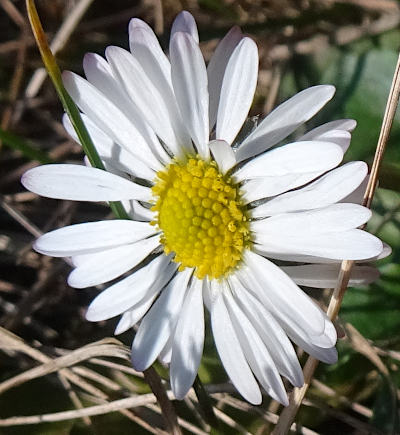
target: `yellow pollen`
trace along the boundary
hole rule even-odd
[[[241,260],[243,250],[250,242],[250,235],[246,209],[241,200],[238,188],[230,179],[219,172],[215,161],[205,161],[198,157],[191,157],[186,163],[176,162],[169,164],[165,170],[158,172],[156,182],[152,189],[155,200],[152,210],[157,212],[157,220],[151,223],[157,226],[163,233],[161,240],[166,254],[175,253],[174,261],[181,264],[179,270],[183,270],[187,267],[195,268],[195,273],[199,280],[207,276],[211,279],[223,277],[230,273]]]

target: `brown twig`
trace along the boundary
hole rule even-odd
[[[389,94],[376,151],[370,174],[369,180],[364,197],[363,205],[370,207],[377,185],[379,169],[390,133],[393,121],[398,104],[400,92],[400,55],[399,55],[393,78],[392,85]],[[311,382],[315,370],[319,361],[309,356],[303,370],[305,383],[301,388],[295,388],[289,398],[289,405],[282,412],[278,422],[273,432],[274,435],[283,435],[287,433],[296,416],[298,410]],[[354,261],[345,260],[342,263],[337,285],[334,291],[330,301],[327,313],[329,317],[333,320],[337,317],[349,280],[351,271]]]

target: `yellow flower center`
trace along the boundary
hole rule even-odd
[[[158,172],[156,182],[152,189],[156,202],[152,210],[158,212],[157,220],[152,223],[158,226],[163,233],[161,240],[166,254],[175,253],[174,261],[180,263],[180,270],[190,267],[196,268],[195,274],[200,280],[207,275],[210,279],[225,276],[238,264],[242,257],[242,252],[250,240],[249,228],[244,206],[241,201],[237,186],[230,179],[219,172],[215,161],[205,161],[197,157],[187,159],[186,163],[174,162],[167,166],[165,170]]]

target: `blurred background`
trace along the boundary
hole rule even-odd
[[[100,289],[77,290],[67,287],[66,277],[70,268],[63,260],[41,256],[30,249],[34,239],[43,232],[73,223],[104,218],[111,212],[103,205],[44,199],[24,190],[19,181],[24,171],[43,162],[82,162],[81,148],[68,137],[61,124],[63,110],[54,90],[44,71],[27,19],[24,0],[0,0],[0,396],[0,434],[94,434],[165,433],[160,411],[154,400],[132,408],[109,412],[113,401],[136,395],[142,396],[150,391],[140,376],[131,369],[127,350],[133,335],[132,330],[117,338],[124,344],[104,338],[112,336],[116,321],[91,324],[84,319],[85,308]],[[294,93],[311,85],[332,83],[337,87],[336,96],[306,128],[338,118],[355,118],[358,122],[346,160],[362,159],[371,164],[400,45],[400,2],[395,0],[164,0],[37,0],[37,7],[46,33],[53,46],[60,68],[82,73],[82,57],[89,50],[103,55],[106,45],[118,45],[128,49],[127,25],[131,17],[141,17],[154,28],[164,48],[168,46],[169,30],[172,20],[183,9],[190,11],[197,20],[203,52],[207,61],[220,38],[236,23],[257,42],[260,58],[258,85],[251,115],[265,114]],[[373,217],[368,225],[369,230],[392,246],[393,254],[379,263],[381,279],[368,287],[349,288],[338,319],[344,336],[338,343],[339,361],[335,366],[320,365],[297,419],[297,432],[307,434],[399,434],[400,359],[400,123],[397,114],[380,175],[380,185],[373,204]],[[214,434],[248,433],[261,435],[270,433],[281,407],[266,396],[261,407],[252,407],[231,391],[209,334],[199,376],[209,390],[219,424]],[[182,402],[175,402],[183,432],[201,434],[210,432],[193,395]],[[78,419],[76,409],[104,404],[102,414]],[[313,296],[328,304],[330,292],[314,291]],[[168,371],[159,365],[158,372],[168,381]],[[30,419],[3,420],[15,416],[34,416]],[[44,413],[54,422],[40,423]],[[70,410],[68,415],[54,414]]]

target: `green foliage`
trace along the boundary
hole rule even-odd
[[[370,422],[376,427],[382,430],[386,434],[394,435],[400,433],[399,411],[399,405],[397,397],[396,387],[392,383],[390,378],[382,377],[375,399],[373,406],[373,417]]]
[[[51,158],[44,152],[40,150],[38,146],[34,145],[24,138],[12,133],[8,131],[2,130],[0,127],[0,139],[9,147],[22,153],[23,156],[30,160],[39,162],[44,164],[53,162]]]

